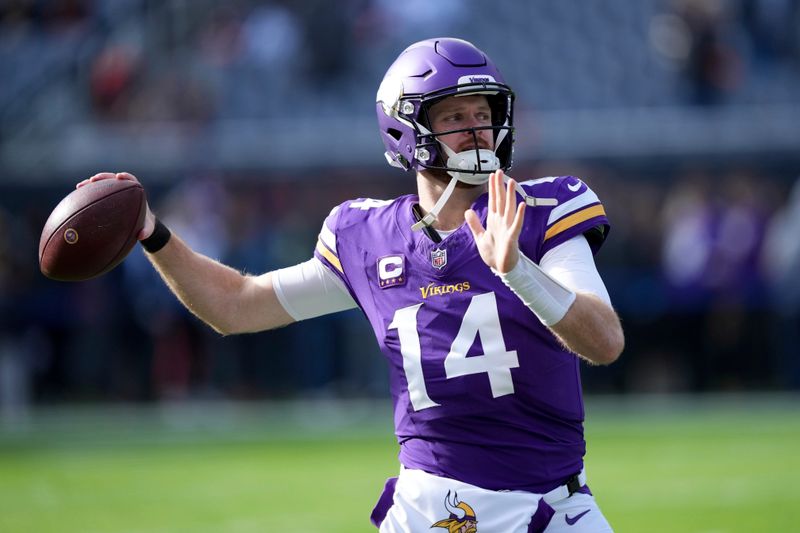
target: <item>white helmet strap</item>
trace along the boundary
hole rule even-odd
[[[457,183],[457,178],[453,177],[449,182],[432,209],[420,220],[412,225],[412,230],[417,231],[425,227],[430,227],[437,220],[438,214],[451,195]]]

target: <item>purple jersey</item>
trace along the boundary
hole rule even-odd
[[[371,323],[380,346],[389,363],[395,425],[403,465],[491,489],[549,491],[580,470],[585,449],[582,420],[584,416],[578,358],[564,348],[528,308],[493,274],[480,256],[466,223],[437,245],[422,232],[412,231],[412,205],[419,200],[413,194],[390,201],[363,199],[345,202],[333,210],[325,222],[314,254],[342,280]],[[549,249],[577,235],[586,234],[595,253],[608,233],[608,220],[596,195],[581,180],[568,176],[523,182],[523,186],[532,196],[557,198],[558,206],[528,208],[519,244],[523,253],[538,263]],[[482,194],[473,206],[485,226],[488,194]]]

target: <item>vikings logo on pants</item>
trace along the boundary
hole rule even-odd
[[[475,512],[471,506],[466,503],[458,501],[457,493],[453,493],[452,501],[450,501],[450,491],[448,491],[445,501],[445,508],[450,514],[450,518],[438,521],[431,525],[431,528],[443,528],[448,530],[448,533],[477,533],[477,520]]]

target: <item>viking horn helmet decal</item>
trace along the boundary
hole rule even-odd
[[[444,501],[445,508],[449,514],[449,518],[435,522],[431,527],[448,529],[449,533],[456,533],[466,531],[469,533],[477,533],[477,520],[475,512],[471,506],[463,501],[459,501],[457,492],[453,491],[452,496],[449,490]]]
[[[454,492],[452,502],[450,500],[450,492],[449,490],[445,498],[445,507],[448,512],[452,515],[459,520],[463,520],[468,512],[461,507],[462,503],[458,501],[457,496],[457,492]]]
[[[475,512],[471,506],[464,502],[458,500],[457,492],[453,492],[452,501],[450,499],[450,491],[449,491],[445,498],[445,508],[451,515],[451,517],[460,521],[467,520],[476,520]]]

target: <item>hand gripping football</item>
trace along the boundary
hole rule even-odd
[[[44,226],[39,243],[39,259],[40,269],[45,276],[59,281],[82,281],[104,274],[119,264],[128,254],[136,243],[138,234],[143,227],[146,211],[146,197],[142,186],[134,180],[104,179],[87,183],[66,196],[51,213]]]

